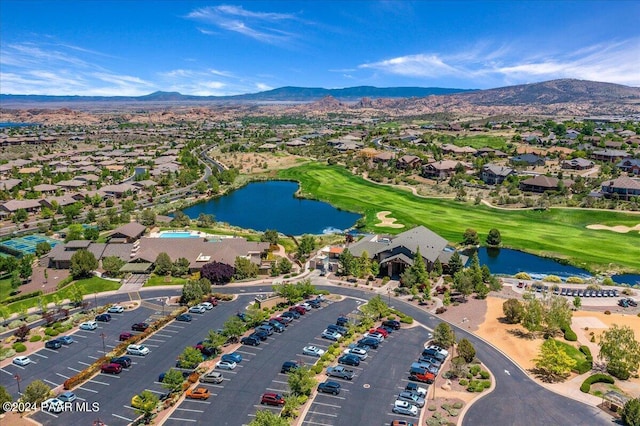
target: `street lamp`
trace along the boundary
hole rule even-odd
[[[105,339],[106,335],[105,333],[101,333],[100,336],[102,338],[103,350],[103,354],[107,355],[106,354],[106,350]]]
[[[98,293],[94,292],[94,297],[95,309],[96,314],[97,312],[98,307],[97,298],[97,294]]]
[[[15,381],[16,380],[18,388],[18,394],[21,394],[20,384],[21,380],[21,377],[17,374],[15,374],[14,377]]]

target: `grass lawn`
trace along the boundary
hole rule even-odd
[[[41,299],[43,304],[45,304],[71,298],[74,285],[84,295],[116,290],[120,287],[120,282],[109,281],[98,277],[76,280],[74,284],[70,284],[56,292],[43,295]],[[6,306],[7,313],[13,313],[20,312],[26,309],[39,306],[40,298],[36,297],[12,303]]]
[[[507,142],[505,138],[497,136],[475,135],[477,136],[472,136],[457,138],[453,142],[453,144],[460,147],[467,146],[477,149],[488,147],[505,151]]]
[[[0,280],[0,301],[4,300],[4,299],[8,298],[13,290],[11,287],[11,278],[6,278],[8,279],[4,279]]]
[[[182,285],[188,280],[184,278],[174,277],[160,276],[153,274],[151,276],[144,285],[144,287],[148,287],[168,285]]]
[[[575,347],[565,342],[555,339],[553,339],[559,347],[562,347],[565,351],[567,355],[568,355],[578,363],[586,361],[586,356]]]
[[[614,270],[639,271],[640,239],[637,233],[622,234],[606,231],[590,230],[585,227],[590,224],[623,225],[634,226],[640,222],[640,216],[616,212],[554,208],[546,211],[494,209],[486,206],[443,199],[416,197],[405,190],[374,184],[352,175],[341,166],[328,166],[318,163],[309,163],[305,165],[279,171],[278,176],[282,179],[300,181],[302,195],[329,202],[336,207],[365,215],[368,231],[395,234],[419,225],[424,225],[453,243],[459,243],[466,228],[475,228],[483,241],[491,227],[501,231],[503,246],[522,250],[544,256],[565,259],[577,266],[594,271]],[[377,223],[376,214],[381,211],[391,211],[391,216],[406,227],[398,229],[372,226]]]

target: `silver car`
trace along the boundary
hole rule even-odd
[[[222,373],[216,371],[212,371],[200,377],[200,382],[217,384],[222,383],[223,379],[223,377]]]
[[[405,390],[405,391],[400,392],[398,396],[398,400],[405,401],[417,406],[418,407],[423,407],[425,403],[425,399],[418,394],[414,392]]]
[[[406,401],[400,400],[396,400],[393,407],[392,411],[397,414],[400,414],[412,416],[418,416],[418,408],[414,405]]]

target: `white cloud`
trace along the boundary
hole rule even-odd
[[[273,87],[263,83],[256,83],[255,85],[258,90],[260,91],[264,91],[273,90]]]
[[[417,54],[413,55],[403,56],[368,64],[362,64],[358,68],[370,68],[379,70],[394,74],[413,77],[434,77],[446,75],[453,75],[461,73],[457,69],[445,63],[442,58],[435,54]]]

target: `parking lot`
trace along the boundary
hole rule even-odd
[[[280,372],[283,362],[291,360],[298,360],[310,365],[318,359],[302,355],[301,351],[305,346],[315,345],[326,349],[332,342],[319,337],[326,326],[334,322],[338,316],[347,314],[356,308],[360,302],[352,299],[347,299],[340,302],[322,304],[322,308],[312,310],[291,323],[283,333],[275,333],[258,346],[241,346],[237,351],[244,358],[234,371],[221,370],[225,380],[219,385],[205,383],[198,386],[208,387],[210,392],[216,395],[205,401],[184,400],[176,409],[164,424],[168,426],[175,426],[193,423],[237,426],[247,424],[254,418],[256,411],[263,409],[270,409],[276,412],[281,409],[260,404],[260,396],[266,392],[287,392],[287,375]]]
[[[202,314],[193,314],[193,322],[171,322],[142,343],[152,351],[147,356],[129,355],[133,362],[131,367],[122,371],[119,375],[99,374],[79,387],[73,390],[80,401],[99,402],[99,411],[84,411],[64,412],[57,414],[42,411],[35,414],[33,419],[45,425],[74,424],[91,424],[98,419],[111,426],[129,424],[138,416],[130,405],[132,397],[146,389],[158,394],[166,392],[157,381],[159,374],[174,366],[178,355],[188,346],[192,346],[205,337],[209,330],[221,328],[224,322],[237,311],[244,308],[251,300],[250,296],[242,296],[233,302],[223,302],[213,309]],[[102,355],[102,340],[99,334],[106,333],[105,344],[107,351],[118,343],[119,331],[130,331],[131,324],[143,321],[161,313],[144,308],[139,308],[134,311],[123,314],[112,314],[113,320],[108,323],[98,323],[101,328],[92,332],[82,330],[77,333],[79,342],[60,349],[67,353],[76,349],[75,345],[91,342],[92,351],[82,356],[76,355],[71,358],[64,358],[64,366],[55,367],[54,379],[46,383],[57,385],[78,372]],[[34,377],[46,377],[48,373],[34,373]],[[54,363],[48,362],[49,368],[53,368]],[[30,369],[31,365],[24,368]],[[59,381],[54,381],[57,376]]]
[[[340,395],[318,393],[304,418],[303,425],[367,425],[388,424],[395,419],[409,417],[392,413],[393,404],[398,394],[408,384],[409,366],[416,361],[428,337],[428,331],[419,326],[409,328],[402,328],[390,334],[376,350],[369,350],[368,358],[357,367],[346,367],[355,371],[355,375],[351,381],[331,377],[330,380],[338,382],[342,385]]]

